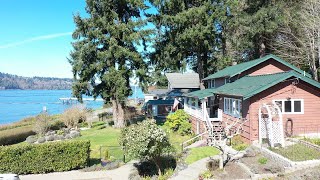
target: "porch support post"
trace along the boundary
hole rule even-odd
[[[205,115],[206,111],[206,99],[202,99],[202,105],[203,119],[201,120],[205,121],[206,119],[206,113]]]

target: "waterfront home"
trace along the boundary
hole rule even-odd
[[[257,140],[261,141],[265,138],[274,140],[273,142],[282,144],[284,137],[302,134],[312,134],[320,132],[320,113],[319,109],[320,105],[320,83],[312,79],[309,74],[274,55],[268,55],[258,59],[227,67],[203,79],[203,81],[206,85],[206,89],[195,91],[187,94],[184,103],[184,108],[186,112],[190,114],[194,132],[198,134],[210,130],[215,131],[215,127],[237,124],[241,125],[241,135],[245,141],[252,142]]]
[[[146,104],[145,104],[144,108],[147,113],[152,116],[165,117],[174,110],[183,108],[183,98],[186,94],[200,89],[200,85],[199,76],[197,73],[165,73],[168,80],[168,89],[156,89],[149,91],[149,93],[144,96],[149,100],[145,100]],[[165,96],[164,94],[165,91]]]

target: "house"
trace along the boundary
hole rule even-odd
[[[145,103],[149,101],[150,100],[152,100],[165,99],[169,90],[167,89],[152,89],[154,90],[150,90],[149,89],[148,94],[144,94],[145,99],[144,101]]]
[[[290,136],[302,134],[310,134],[320,132],[320,111],[318,110],[320,106],[320,83],[311,79],[310,75],[298,68],[274,55],[267,55],[267,56],[254,60],[231,66],[221,70],[203,79],[208,88],[196,91],[186,94],[184,108],[187,113],[190,114],[194,132],[198,134],[207,130],[209,125],[213,127],[224,126],[227,124],[237,123],[242,125],[242,131],[241,135],[246,142],[261,141],[265,138],[272,138],[275,142],[282,143],[285,136]]]
[[[145,94],[145,104],[144,108],[146,112],[153,116],[165,117],[172,111],[175,100],[179,100],[178,107],[181,110],[183,103],[183,99],[182,97],[186,94],[200,89],[200,84],[199,75],[196,73],[165,73],[168,80],[168,89],[155,89],[149,92],[149,94]]]

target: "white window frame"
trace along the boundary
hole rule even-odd
[[[276,101],[282,101],[282,107],[280,107],[282,111],[282,114],[304,114],[304,99],[290,99],[291,103],[291,110],[293,111],[289,112],[284,112],[285,104],[284,102],[289,100],[288,99],[277,99],[273,100],[274,104]],[[294,101],[301,101],[301,112],[291,112],[294,111]]]
[[[224,97],[224,113],[232,116],[235,117],[239,118],[242,117],[242,101],[241,99],[231,98]],[[235,106],[236,105],[238,106]]]

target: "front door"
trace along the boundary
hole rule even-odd
[[[214,97],[214,96],[210,97],[208,99],[209,112],[208,110],[209,116],[211,118],[217,118],[218,116],[219,100],[219,99]]]

